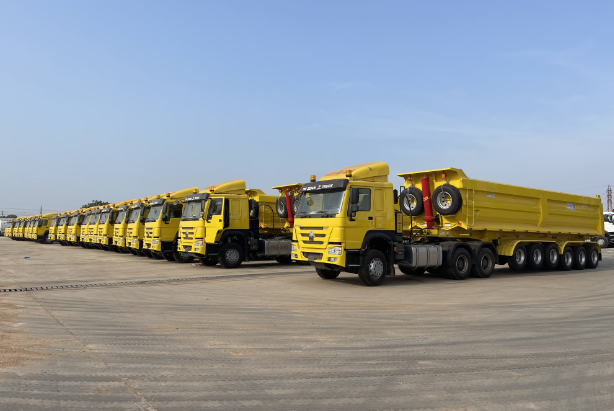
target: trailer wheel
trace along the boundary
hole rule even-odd
[[[276,209],[277,213],[280,218],[287,218],[288,215],[285,197],[278,197],[276,201]]]
[[[597,267],[599,263],[599,255],[596,247],[592,246],[586,246],[586,251],[587,257],[586,268],[592,269],[597,268]]]
[[[409,187],[404,189],[401,193],[400,198],[400,205],[401,211],[405,214],[409,216],[416,216],[420,214],[424,211],[423,194],[421,190],[415,187]]]
[[[557,245],[554,243],[550,243],[545,246],[544,251],[544,263],[543,268],[552,270],[557,269],[559,262],[559,254]]]
[[[572,248],[568,246],[566,246],[563,251],[564,252],[560,255],[559,268],[560,270],[565,271],[569,271],[573,267],[574,261],[574,254]]]
[[[166,260],[171,262],[176,261],[173,255],[173,253],[169,252],[165,252],[167,253],[163,253],[163,255]]]
[[[447,277],[454,280],[465,280],[469,275],[471,271],[472,265],[471,256],[469,252],[463,248],[457,248],[452,257],[450,263],[451,265],[446,267],[444,272]]]
[[[301,199],[303,195],[302,193],[298,193],[294,195],[292,199],[292,205],[293,213],[295,216],[298,212],[298,210],[300,203]]]
[[[489,248],[483,247],[479,252],[476,260],[474,265],[472,265],[471,273],[473,277],[482,278],[489,278],[492,274],[494,270],[495,266],[495,261],[494,254]]]
[[[609,244],[609,240],[607,237],[603,236],[598,236],[600,237],[596,237],[596,241],[600,248],[603,249],[608,248]]]
[[[380,251],[375,249],[371,249],[366,252],[364,259],[363,266],[359,268],[358,275],[361,281],[368,286],[376,286],[381,284],[386,276],[387,270],[387,261],[385,255]]]
[[[528,267],[533,270],[539,270],[543,267],[544,263],[544,250],[540,243],[535,243],[530,245],[527,249],[528,261]]]
[[[292,263],[292,259],[291,256],[278,256],[280,257],[276,257],[275,259],[278,263],[286,265]]]
[[[191,263],[194,259],[194,257],[188,254],[176,251],[174,251],[173,254],[174,259],[179,263]]]
[[[577,246],[572,248],[574,257],[573,268],[577,270],[582,270],[586,267],[587,261],[587,256],[586,249],[582,246]]]
[[[462,197],[460,191],[456,187],[449,184],[445,184],[438,187],[432,192],[432,204],[435,210],[440,214],[445,216],[456,214],[460,209],[462,205]]]
[[[205,266],[214,266],[218,264],[218,262],[217,258],[205,257],[199,257],[200,262]]]
[[[236,268],[240,266],[243,260],[243,250],[238,244],[234,243],[226,243],[220,249],[218,257],[218,261],[221,266],[225,268]]]
[[[259,206],[258,202],[252,199],[250,199],[249,202],[249,206],[250,208],[249,213],[249,217],[250,219],[254,219],[258,218],[259,214]]]
[[[527,250],[523,244],[520,243],[516,245],[513,251],[512,256],[508,257],[508,264],[510,268],[516,271],[520,271],[524,269],[527,263]]]
[[[325,269],[316,268],[316,271],[319,277],[323,279],[334,279],[338,277],[340,273],[341,272],[337,271]]]

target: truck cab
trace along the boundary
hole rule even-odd
[[[607,248],[614,245],[614,212],[605,212],[603,216],[604,224],[604,236],[600,236],[600,237],[596,239],[601,248]]]
[[[52,243],[57,240],[58,223],[61,216],[61,214],[57,214],[52,217],[50,222],[49,225],[49,233],[48,238]]]
[[[118,207],[128,204],[125,202],[120,202],[100,207],[100,218],[98,224],[96,236],[96,245],[100,248],[109,251],[114,249],[113,243],[114,227],[114,222],[118,215]]]
[[[67,240],[68,245],[77,246],[81,245],[81,226],[85,218],[85,210],[81,209],[76,211],[71,214],[67,227]]]
[[[181,218],[185,204],[185,197],[191,194],[198,193],[198,187],[193,187],[187,189],[161,194],[151,198],[149,202],[150,208],[149,213],[145,221],[145,232],[143,242],[143,252],[155,259],[166,259],[170,261],[176,261],[178,232]]]
[[[143,251],[144,225],[150,209],[148,198],[143,198],[131,205],[126,232],[126,246],[129,252],[135,255],[147,256]]]
[[[186,205],[180,222],[178,253],[186,253],[191,256],[199,258],[203,265],[213,266],[219,263],[223,268],[236,268],[243,262],[252,259],[274,258],[283,263],[290,263],[291,231],[286,228],[286,220],[279,217],[274,210],[277,198],[257,189],[246,189],[245,180],[236,180],[212,186],[186,197]]]
[[[80,234],[81,232],[80,241],[80,245],[84,248],[88,248],[89,238],[89,233],[88,226],[89,228],[89,223],[92,217],[92,209],[88,208],[84,213],[83,219],[80,226]]]
[[[125,253],[129,252],[127,247],[126,240],[126,230],[127,228],[131,205],[137,202],[137,200],[130,200],[121,205],[117,209],[117,215],[114,220],[113,227],[113,249],[117,252],[121,252]]]
[[[48,241],[49,237],[49,229],[51,221],[53,217],[57,217],[57,213],[48,213],[42,215],[38,217],[36,223],[33,228],[32,239],[42,244],[52,243]]]
[[[57,226],[57,233],[56,237],[60,244],[63,246],[69,245],[67,237],[68,235],[68,222],[70,221],[72,212],[64,212],[60,214],[59,219]]]

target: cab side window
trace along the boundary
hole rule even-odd
[[[211,199],[210,202],[208,213],[208,219],[215,215],[222,215],[223,201],[222,197],[217,199]]]
[[[359,192],[358,211],[370,211],[371,207],[371,189],[361,188],[359,188]]]
[[[168,208],[168,216],[171,218],[181,218],[182,214],[183,208],[181,204],[177,204],[179,205],[169,205]]]

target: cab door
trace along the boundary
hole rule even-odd
[[[359,190],[358,201],[358,209],[354,218],[346,217],[346,249],[360,249],[362,245],[364,237],[368,231],[373,230],[375,226],[374,211],[372,202],[373,194],[372,189],[368,187],[354,186],[351,187]],[[349,206],[349,195],[348,197],[348,208]],[[347,208],[345,208],[346,212],[347,217]]]
[[[206,219],[205,226],[205,243],[216,243],[218,238],[218,234],[221,233],[224,228],[224,216],[226,211],[225,208],[228,207],[223,197],[215,197],[209,199],[207,202],[207,206],[205,212]]]

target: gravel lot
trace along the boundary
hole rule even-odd
[[[400,273],[380,287],[364,287],[355,275],[345,274],[332,281],[321,280],[310,266],[255,262],[234,270],[180,264],[103,251],[14,241],[0,236],[0,288],[12,288],[207,277],[199,280],[9,293],[0,293],[0,410],[160,410],[356,410],[395,409],[463,411],[480,410],[613,410],[614,402],[614,249],[605,250],[598,270],[514,273],[506,267],[498,268],[492,278],[457,282],[432,276],[406,276]]]

